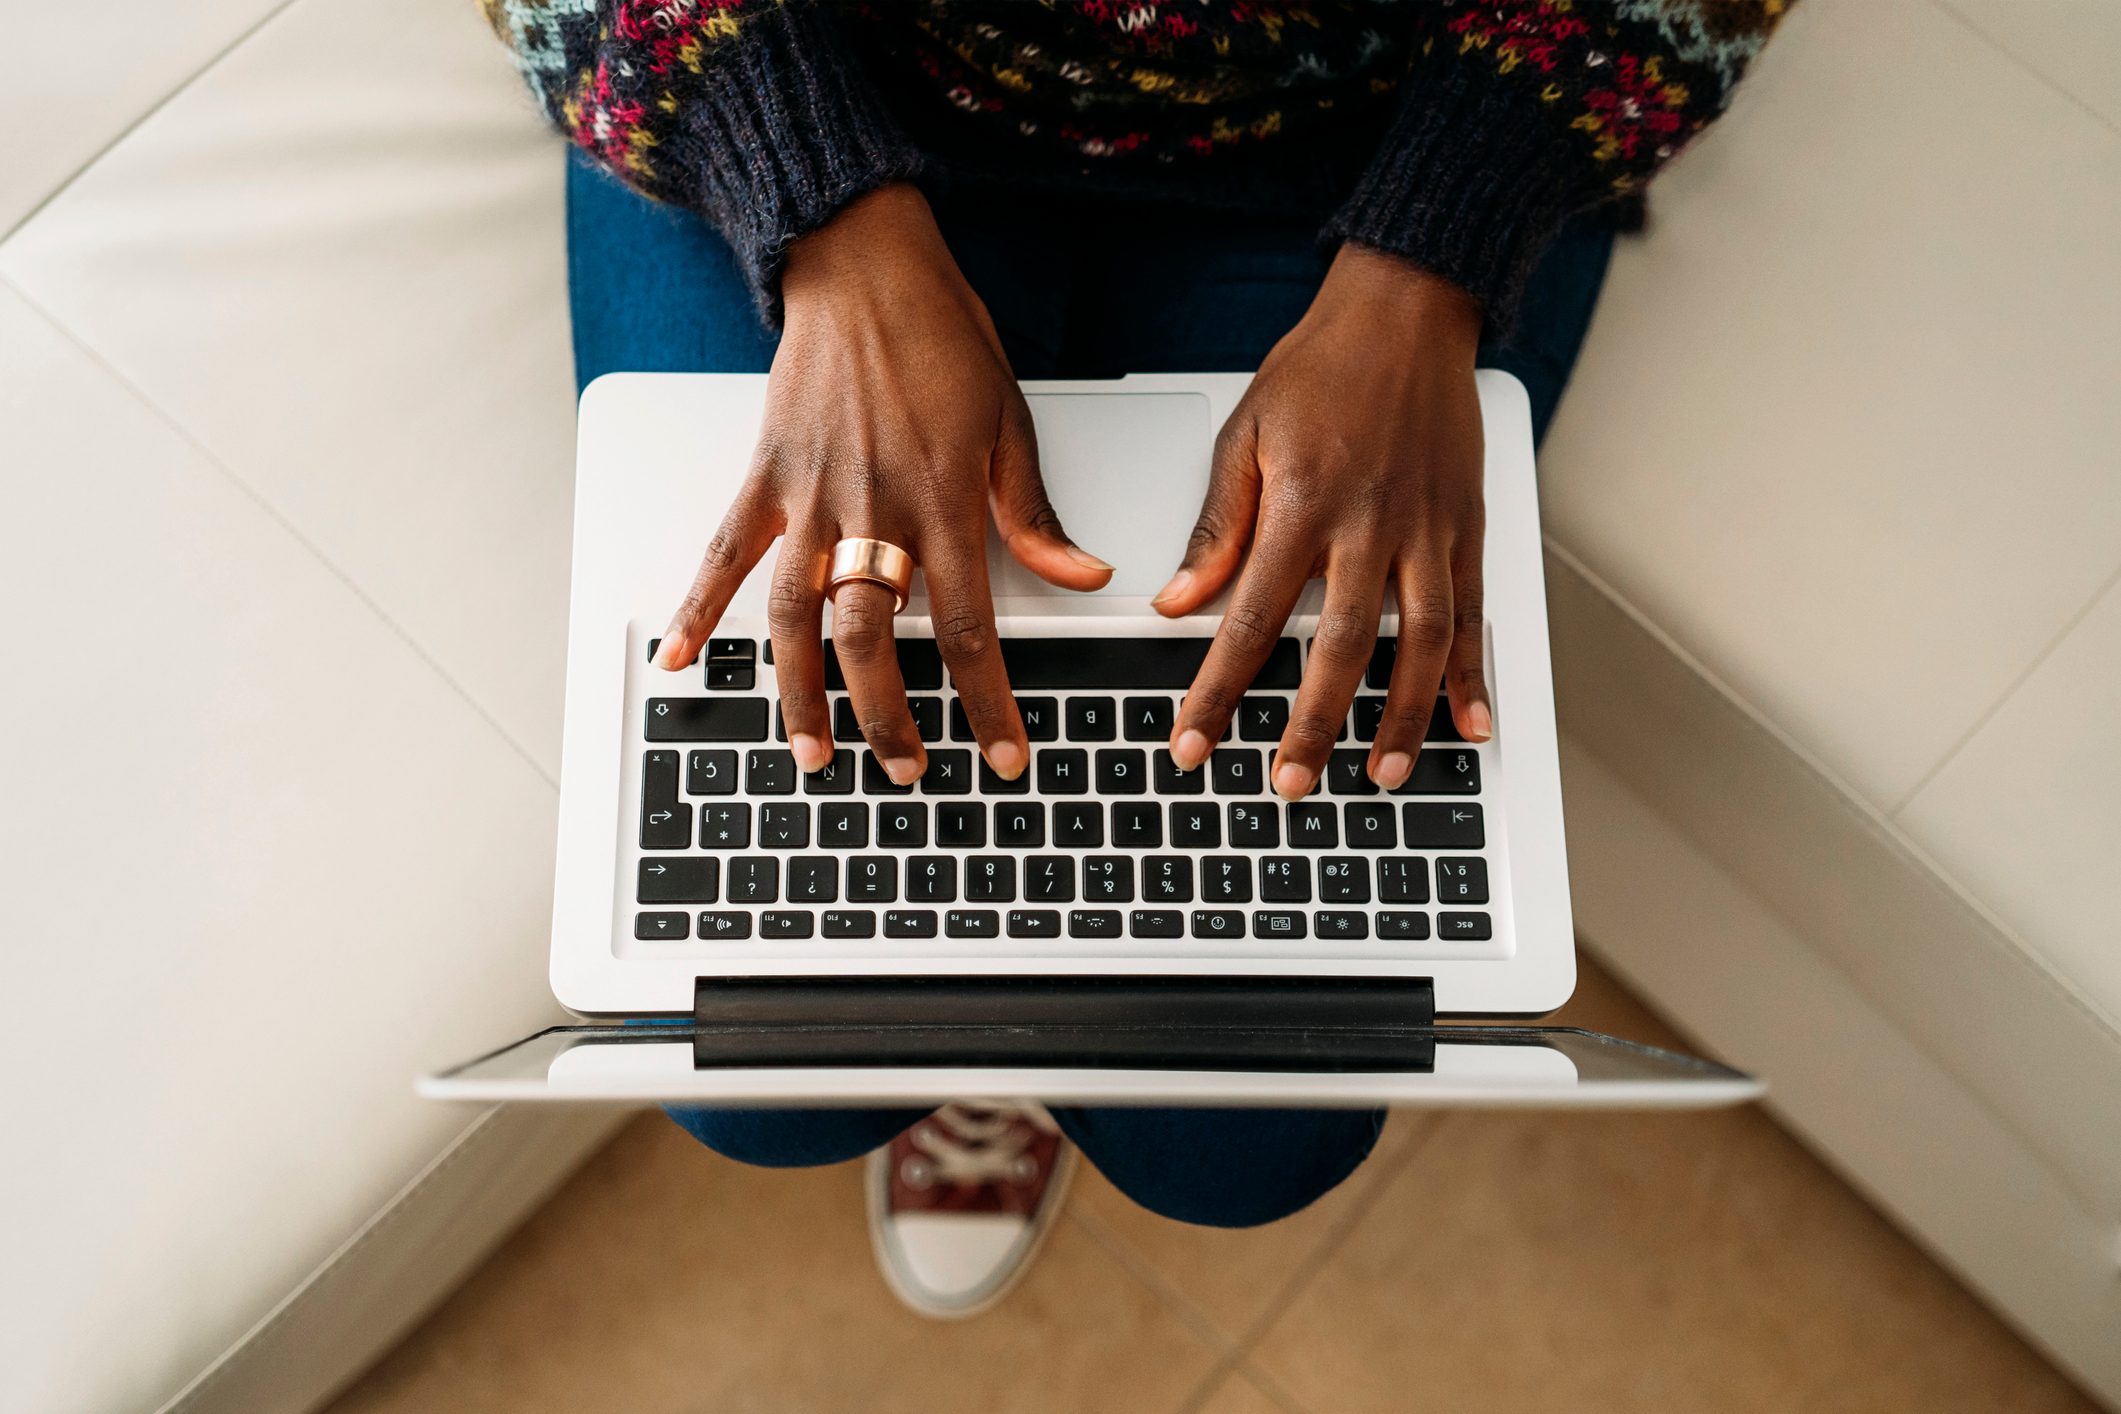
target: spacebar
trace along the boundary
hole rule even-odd
[[[1212,643],[1212,638],[1004,638],[1001,645],[1011,687],[1018,692],[1036,689],[1183,689],[1191,685]],[[1281,637],[1253,684],[1262,688],[1295,688],[1301,680],[1297,639]]]

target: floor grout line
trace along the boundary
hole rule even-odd
[[[1983,26],[1958,8],[1951,0],[1930,0],[1931,5],[2024,73],[2087,116],[2102,128],[2121,138],[2121,128],[2079,96],[2035,66],[2021,55],[1998,40]]]
[[[1143,1257],[1101,1221],[1071,1203],[1064,1214],[1126,1271],[1145,1286],[1204,1342],[1216,1348],[1223,1357],[1241,1353],[1230,1337],[1224,1333],[1195,1304],[1173,1285]]]
[[[558,779],[477,698],[461,681],[370,593],[292,521],[134,381],[4,272],[0,272],[0,288],[10,292],[117,384],[153,417],[290,537],[364,606],[454,693],[556,794]]]

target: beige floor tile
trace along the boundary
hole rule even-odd
[[[974,1411],[1175,1410],[1211,1370],[1218,1352],[1078,1226],[1062,1224],[1022,1286],[993,1314],[960,1324],[927,1322],[903,1310],[882,1286],[867,1245],[858,1166],[773,1173],[714,1158],[657,1114],[636,1120],[460,1293],[334,1407],[337,1414],[615,1409],[746,1414],[750,1411]]]
[[[1716,1411],[2087,1410],[2091,1407],[2041,1360],[1756,1108],[1691,1115],[1452,1114],[1398,1173],[1251,1353],[1261,1370],[1307,1408],[1345,1414],[1426,1409]],[[1669,1033],[1589,966],[1564,1021],[1656,1043]]]
[[[1292,1414],[1294,1406],[1283,1403],[1256,1384],[1240,1368],[1218,1383],[1207,1399],[1189,1414]]]

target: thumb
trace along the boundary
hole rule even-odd
[[[1212,471],[1199,518],[1189,536],[1187,550],[1175,575],[1150,603],[1158,612],[1172,618],[1193,613],[1220,593],[1235,574],[1256,521],[1260,487],[1255,427],[1249,422],[1229,425],[1217,440]]]
[[[1035,439],[1027,410],[1006,419],[993,454],[990,493],[990,508],[1001,538],[1011,555],[1029,570],[1059,587],[1088,591],[1103,587],[1113,575],[1114,567],[1075,545],[1068,537],[1048,497],[1039,467]]]

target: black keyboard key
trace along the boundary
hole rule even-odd
[[[872,795],[889,796],[910,794],[914,787],[912,783],[903,786],[895,784],[886,773],[882,762],[872,751],[863,753],[861,775],[863,792]]]
[[[723,941],[749,939],[752,932],[752,916],[749,912],[727,911],[701,912],[697,918],[698,936],[704,941]]]
[[[1136,742],[1159,742],[1169,740],[1173,727],[1173,705],[1169,697],[1127,697],[1122,704],[1124,739]]]
[[[645,752],[643,759],[640,847],[649,850],[675,850],[687,848],[691,841],[693,807],[678,800],[679,772],[678,752],[662,750]]]
[[[1489,940],[1492,936],[1492,924],[1490,915],[1484,912],[1446,912],[1437,914],[1437,937],[1443,940]]]
[[[1207,803],[1173,803],[1169,808],[1169,833],[1172,846],[1182,848],[1217,848],[1221,842],[1221,812],[1217,806]]]
[[[1356,849],[1387,850],[1397,847],[1394,811],[1388,803],[1349,803],[1343,808],[1347,847]]]
[[[1366,742],[1375,741],[1387,699],[1373,696],[1358,696],[1354,704],[1354,735],[1356,740]],[[1446,698],[1440,697],[1434,701],[1424,734],[1425,741],[1432,743],[1456,743],[1465,740],[1457,729]]]
[[[944,717],[942,698],[929,696],[909,696],[908,707],[920,740],[926,744],[942,741]]]
[[[1401,807],[1406,847],[1411,849],[1466,850],[1485,848],[1483,808],[1479,803],[1407,803]]]
[[[1093,801],[1055,803],[1052,808],[1052,839],[1055,846],[1070,848],[1098,848],[1105,843],[1102,805]]]
[[[994,810],[995,842],[997,847],[1018,849],[1042,847],[1045,843],[1045,805],[1037,802],[996,803]]]
[[[1429,919],[1426,912],[1387,910],[1377,913],[1377,934],[1380,939],[1417,941],[1428,940],[1430,933]]]
[[[1191,931],[1194,938],[1234,939],[1244,937],[1246,916],[1240,910],[1194,910],[1191,915]]]
[[[1112,804],[1112,841],[1115,847],[1140,848],[1157,848],[1162,844],[1161,808],[1151,802],[1120,801]]]
[[[1409,780],[1392,794],[1403,795],[1476,794],[1480,791],[1480,771],[1477,751],[1469,747],[1439,749],[1431,747],[1419,752]]]
[[[1260,899],[1264,902],[1309,902],[1312,896],[1309,860],[1295,856],[1270,856],[1260,860]]]
[[[757,749],[746,752],[746,788],[752,795],[775,795],[792,794],[796,788],[796,768],[792,753],[778,749]]]
[[[1368,773],[1368,752],[1354,749],[1336,749],[1330,755],[1324,777],[1326,788],[1334,795],[1375,795],[1379,789]]]
[[[936,843],[946,848],[981,848],[987,844],[987,811],[984,802],[950,802],[936,806]]]
[[[817,834],[819,846],[827,848],[856,849],[867,847],[869,842],[869,808],[862,803],[832,803],[819,806]]]
[[[848,858],[845,868],[845,900],[850,903],[889,903],[897,900],[896,860],[892,857],[871,855]]]
[[[956,901],[956,860],[949,856],[925,855],[907,859],[905,871],[905,898],[907,902],[948,903]]]
[[[1122,914],[1117,910],[1091,909],[1078,909],[1069,911],[1068,920],[1069,936],[1075,938],[1098,939],[1116,938],[1122,936]]]
[[[1314,935],[1321,940],[1366,940],[1369,934],[1367,915],[1359,911],[1320,910],[1313,913],[1312,920]]]
[[[834,859],[822,856],[796,857],[788,861],[786,896],[789,903],[834,903],[838,896],[838,866]]]
[[[844,697],[834,699],[832,716],[834,737],[838,742],[862,742],[864,738],[852,700]]]
[[[699,842],[701,847],[711,849],[739,849],[749,847],[751,839],[751,805],[743,803],[703,805],[699,808],[700,823]]]
[[[969,858],[965,863],[965,899],[971,902],[1013,902],[1016,897],[1016,860],[1009,856],[983,855]]]
[[[1074,859],[1068,856],[1038,855],[1024,859],[1024,877],[1023,894],[1025,901],[1041,903],[1071,903],[1075,896]]]
[[[651,664],[655,662],[661,641],[660,637],[649,638],[647,648],[646,661]]]
[[[1191,685],[1212,646],[1212,638],[1114,637],[1110,638],[1003,638],[1001,644],[1010,684],[1018,691],[1063,689],[1114,690],[1183,690]],[[1295,688],[1300,682],[1301,667],[1297,640],[1282,637],[1252,685],[1262,688]]]
[[[1018,696],[1017,703],[1028,741],[1034,743],[1058,741],[1060,733],[1060,717],[1057,699],[1050,697],[1028,697]]]
[[[1008,934],[1012,938],[1058,938],[1061,932],[1061,918],[1058,911],[1042,909],[1012,910],[1007,915]]]
[[[729,749],[699,749],[687,753],[686,792],[693,795],[714,795],[733,794],[737,789],[737,752]]]
[[[883,933],[886,938],[934,938],[938,931],[938,915],[932,910],[886,910],[884,917]]]
[[[852,750],[842,748],[835,750],[829,762],[818,770],[804,775],[804,789],[806,794],[819,795],[843,795],[852,793],[856,783],[856,769],[855,756]]]
[[[1142,896],[1144,901],[1159,903],[1183,903],[1193,901],[1193,862],[1185,856],[1152,856],[1142,860]]]
[[[731,903],[772,903],[778,901],[779,868],[777,859],[761,857],[745,857],[731,860],[728,867],[725,901]]]
[[[802,803],[770,803],[759,807],[759,846],[768,849],[797,849],[810,847],[810,806]]]
[[[1243,903],[1252,901],[1252,869],[1250,860],[1241,856],[1205,857],[1201,862],[1201,897],[1203,902]]]
[[[1349,856],[1330,856],[1319,860],[1318,879],[1319,901],[1327,903],[1368,903],[1370,899],[1369,865],[1365,858]]]
[[[639,940],[668,941],[683,940],[689,937],[689,917],[685,912],[637,912],[634,937]]]
[[[1256,749],[1226,747],[1215,751],[1209,756],[1208,767],[1215,792],[1220,795],[1259,795],[1267,792],[1262,753]]]
[[[1087,902],[1132,902],[1134,895],[1133,861],[1128,856],[1091,856],[1084,859],[1082,865],[1082,899]]]
[[[1397,857],[1377,860],[1378,900],[1384,903],[1427,903],[1429,899],[1426,861],[1416,857]]]
[[[1172,939],[1184,936],[1185,926],[1184,914],[1176,910],[1149,910],[1137,909],[1130,913],[1128,921],[1131,937],[1150,939]]]
[[[808,911],[786,910],[765,911],[760,917],[759,934],[764,939],[807,939],[813,936],[816,924],[815,915]]]
[[[822,916],[822,934],[828,938],[873,938],[877,929],[877,915],[871,910],[828,910]]]
[[[1137,795],[1146,792],[1149,783],[1146,754],[1140,748],[1108,748],[1095,752],[1097,789],[1105,795]]]
[[[1253,913],[1253,933],[1256,938],[1281,940],[1301,939],[1306,936],[1305,915],[1300,911],[1280,911],[1260,910]]]
[[[1290,848],[1325,849],[1338,847],[1338,812],[1332,804],[1325,802],[1299,802],[1288,806],[1288,834]]]
[[[1272,804],[1245,804],[1233,803],[1228,806],[1228,842],[1234,848],[1273,848],[1279,845],[1279,808]]]
[[[877,843],[879,848],[904,849],[927,847],[929,827],[928,806],[919,802],[881,802],[877,807]]]
[[[730,691],[751,690],[756,686],[754,665],[748,662],[734,663],[709,661],[705,664],[704,685],[711,691]]]
[[[1289,699],[1281,696],[1248,696],[1242,699],[1237,714],[1238,735],[1241,740],[1278,742],[1286,730],[1289,712]]]
[[[963,795],[972,791],[974,772],[972,753],[960,748],[929,751],[927,768],[920,780],[922,792],[928,795]]]
[[[1373,652],[1365,677],[1365,686],[1382,691],[1388,688],[1396,657],[1396,640],[1389,638],[1380,638]]]
[[[904,687],[910,691],[937,691],[943,686],[943,668],[939,652],[931,639],[898,638],[894,646]],[[845,691],[847,685],[832,642],[828,639],[823,643],[825,684],[829,691]]]
[[[994,771],[985,758],[980,757],[977,767],[978,789],[983,796],[1027,794],[1031,785],[1031,775],[1029,771],[1022,772],[1012,780],[1004,778]]]
[[[641,860],[638,864],[636,902],[643,904],[688,903],[714,903],[719,901],[719,861],[711,857],[672,857]]]
[[[699,697],[691,698],[651,698],[646,705],[644,735],[651,742],[750,742],[767,740],[768,702],[762,697]]]
[[[756,661],[757,642],[749,638],[709,638],[704,655],[710,661],[737,661],[749,663]]]
[[[1200,769],[1180,771],[1168,749],[1159,749],[1152,753],[1152,788],[1158,795],[1194,795],[1202,793],[1206,786],[1206,773]]]
[[[1076,697],[1068,700],[1064,708],[1067,738],[1072,741],[1108,741],[1116,738],[1116,706],[1111,697]]]
[[[1072,748],[1046,748],[1036,754],[1036,768],[1039,790],[1046,795],[1075,795],[1087,793],[1090,787],[1089,757],[1087,750]]]
[[[1435,862],[1437,903],[1447,905],[1488,903],[1489,895],[1486,860],[1475,857],[1440,857]]]
[[[1000,936],[1000,916],[996,911],[983,909],[953,910],[946,912],[944,924],[945,935],[952,938],[996,938]]]

